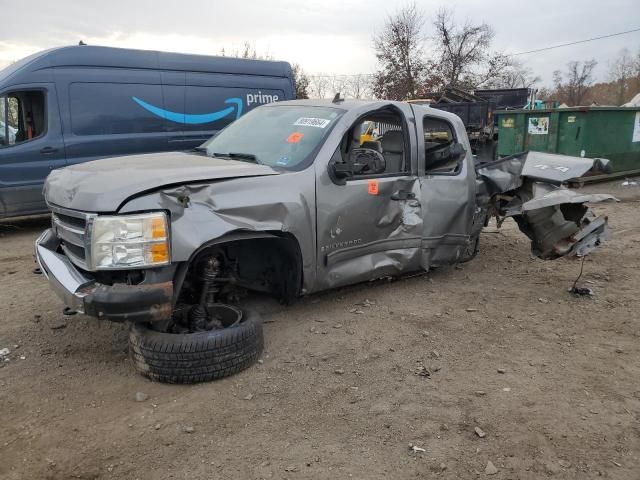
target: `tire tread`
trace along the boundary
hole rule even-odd
[[[249,310],[243,310],[243,320],[236,326],[227,329],[189,334],[173,334],[154,331],[143,324],[132,325],[129,336],[130,356],[137,371],[151,380],[167,383],[196,383],[210,381],[232,375],[247,368],[257,361],[263,349],[264,342],[262,321],[256,312]]]

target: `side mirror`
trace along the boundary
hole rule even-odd
[[[353,171],[351,165],[344,163],[332,163],[329,167],[333,176],[337,179],[345,179],[349,178],[353,176]]]
[[[375,150],[366,148],[357,148],[351,151],[348,162],[338,161],[331,162],[328,166],[329,174],[336,183],[344,184],[346,179],[353,177],[355,175],[368,175],[384,173],[386,169],[386,162],[384,156],[379,152]],[[335,160],[341,157],[333,155]]]
[[[366,175],[383,173],[386,169],[386,161],[383,155],[379,152],[375,150],[367,148],[359,148],[353,150],[350,155],[350,159],[353,166],[353,173],[356,174]]]
[[[456,142],[456,143],[451,144],[449,152],[451,160],[452,159],[458,159],[463,156],[466,152],[462,144]]]

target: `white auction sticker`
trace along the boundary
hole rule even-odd
[[[633,132],[632,141],[633,143],[638,142],[640,142],[640,112],[636,112],[635,118],[635,122]]]
[[[544,135],[548,134],[549,128],[549,117],[530,117],[528,125],[528,133],[535,135]]]
[[[306,126],[311,127],[324,128],[330,124],[331,120],[327,119],[307,117],[302,117],[295,121],[294,123],[295,126]]]

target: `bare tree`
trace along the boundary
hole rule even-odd
[[[639,48],[634,58],[633,63],[634,68],[633,73],[633,77],[631,81],[631,87],[632,95],[635,95],[636,93],[640,93],[640,48]]]
[[[19,123],[19,103],[15,97],[6,97],[7,109],[7,114],[6,123],[11,126],[18,127]],[[0,105],[0,108],[4,109],[4,103]]]
[[[309,90],[311,95],[315,98],[321,98],[332,97],[339,92],[343,97],[354,98],[372,98],[372,80],[374,75],[370,74],[338,75],[324,74],[309,75],[310,86]]]
[[[544,101],[549,101],[556,100],[555,93],[551,88],[547,87],[542,87],[537,90],[537,98]]]
[[[292,73],[294,80],[296,99],[309,99],[309,92],[310,80],[300,65],[294,63],[292,66]]]
[[[348,80],[348,77],[345,75],[332,75],[328,77],[329,89],[329,96],[333,96],[338,93],[340,93],[344,96]]]
[[[424,24],[424,14],[418,10],[414,3],[401,9],[396,13],[388,18],[381,33],[374,36],[374,46],[379,64],[379,68],[375,75],[373,90],[374,96],[395,100],[403,100],[416,98],[427,74],[423,51],[423,44],[424,38],[422,32]]]
[[[585,99],[588,90],[593,81],[592,75],[594,69],[597,64],[596,59],[582,62],[574,61],[568,63],[566,72],[562,72],[557,69],[554,73],[554,83],[556,91],[556,95],[563,101],[572,106],[580,105]]]
[[[483,86],[490,88],[531,88],[542,80],[540,77],[533,74],[530,68],[526,67],[520,62],[515,60],[511,60],[511,64],[496,74],[496,76],[488,80]]]
[[[636,65],[627,48],[624,48],[616,59],[609,65],[609,78],[612,83],[612,99],[615,104],[621,105],[629,99],[630,94],[637,92],[631,92],[632,86],[631,81],[640,65]],[[640,51],[638,54],[640,60]]]
[[[251,47],[253,46],[247,41],[245,41],[243,51],[240,57],[246,59],[256,59],[257,57],[257,53],[255,47]]]
[[[508,76],[512,66],[512,62],[511,58],[501,53],[494,53],[487,57],[486,61],[478,65],[478,72],[470,72],[463,77],[462,81],[462,85],[472,88],[477,88],[485,86],[494,79],[499,79],[504,76]]]
[[[330,87],[330,83],[328,80],[329,76],[325,74],[318,74],[309,76],[310,84],[310,88],[309,93],[312,98],[325,98]]]
[[[365,74],[355,74],[348,77],[345,87],[345,96],[356,99],[360,99],[371,98],[373,94],[372,85],[373,76]]]
[[[487,23],[475,24],[468,21],[460,25],[456,24],[451,9],[442,8],[437,13],[434,22],[436,48],[439,56],[438,66],[446,85],[464,88],[475,88],[494,80],[506,69],[512,65],[509,57],[491,50],[494,33],[491,27]]]
[[[373,93],[376,97],[402,100],[421,97],[430,92],[435,92],[446,86],[468,89],[497,87],[506,88],[529,87],[541,80],[530,71],[511,57],[491,48],[494,35],[492,28],[487,24],[468,21],[462,24],[456,22],[451,10],[444,8],[438,11],[433,22],[434,32],[435,54],[428,57],[423,54],[424,34],[424,17],[415,4],[411,4],[389,17],[381,34],[374,37],[374,46],[380,67],[374,76]]]
[[[231,51],[222,47],[220,51],[220,56],[226,56],[238,58],[248,59],[269,60],[273,60],[273,56],[268,53],[262,54],[257,52],[257,50],[254,45],[247,41],[245,41],[241,51],[240,52],[237,48]]]

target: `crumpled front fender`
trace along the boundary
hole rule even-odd
[[[311,290],[315,266],[315,202],[314,173],[311,168],[302,171],[270,176],[233,179],[163,188],[143,194],[128,201],[118,212],[122,214],[142,211],[163,210],[169,213],[171,221],[171,262],[187,262],[204,246],[241,239],[256,238],[277,235],[295,239],[301,253],[304,289]]]

